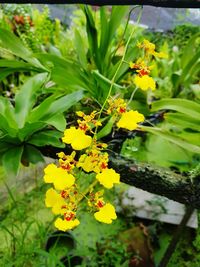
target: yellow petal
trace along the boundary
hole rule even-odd
[[[67,174],[69,173],[65,170],[61,168],[58,168],[57,173],[57,175],[54,181],[53,182],[55,189],[59,190],[63,190],[67,188],[69,188],[73,185],[75,181],[75,177],[71,174]]]
[[[70,127],[70,128],[65,130],[64,133],[64,137],[62,139],[63,142],[67,144],[71,144],[72,140],[73,140],[75,135],[76,135],[77,129],[74,127]]]
[[[156,57],[167,59],[168,58],[168,54],[167,54],[163,52],[155,52],[152,54]]]
[[[147,75],[145,75],[141,77],[137,75],[136,75],[134,79],[134,82],[137,87],[145,91],[149,89],[154,90],[155,90],[156,87],[155,82],[152,77],[150,77]]]
[[[49,188],[51,189],[48,189],[46,193],[45,204],[48,207],[52,207],[52,212],[55,214],[63,214],[63,211],[62,206],[64,206],[66,204],[64,199],[62,198],[60,194],[58,194],[53,188]]]
[[[92,138],[89,136],[84,134],[84,132],[78,129],[78,130],[75,137],[72,142],[71,144],[73,149],[77,150],[81,150],[86,148],[90,146],[92,142]]]
[[[119,174],[114,171],[116,170],[110,169],[104,169],[102,172],[97,174],[96,177],[96,178],[99,182],[101,184],[105,187],[109,189],[112,188],[115,183],[117,184],[120,183],[120,176]]]
[[[86,148],[90,146],[92,142],[92,138],[84,133],[83,131],[74,127],[70,127],[70,129],[65,130],[64,135],[64,137],[62,139],[63,142],[69,144],[71,144],[72,148],[76,150],[81,150]]]
[[[117,217],[116,215],[115,208],[109,203],[106,204],[106,205],[101,208],[100,209],[99,211],[94,214],[95,219],[99,221],[104,223],[111,224],[113,219],[114,221]]]
[[[65,231],[70,230],[79,225],[80,223],[81,222],[77,219],[76,219],[72,221],[68,221],[60,219],[62,218],[57,218],[54,224],[56,228],[62,231]]]
[[[51,188],[47,190],[46,194],[45,203],[47,207],[53,207],[53,205],[57,202],[59,195],[53,188]]]
[[[85,115],[82,111],[78,111],[76,112],[77,116],[82,117]]]
[[[142,114],[137,111],[134,111],[133,110],[123,113],[120,119],[117,124],[117,127],[122,128],[124,128],[130,130],[134,130],[136,129],[138,125],[137,124],[144,121],[145,118],[144,118],[143,114]]]
[[[52,163],[53,164],[49,164],[44,170],[45,175],[44,177],[44,181],[47,183],[53,183],[54,180],[56,175],[57,167],[56,165]]]

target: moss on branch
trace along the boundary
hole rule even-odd
[[[118,156],[119,157],[111,157],[111,165],[119,174],[120,172],[121,182],[134,186],[152,193],[158,194],[179,202],[196,208],[200,208],[200,177],[199,166],[198,170],[194,171],[187,175],[183,175],[177,174],[171,171],[148,164],[144,163],[137,163],[133,161],[122,158]]]

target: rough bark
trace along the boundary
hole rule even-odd
[[[134,186],[152,193],[158,194],[164,196],[168,198],[195,208],[200,208],[200,167],[199,167],[188,175],[182,175],[174,173],[174,172],[144,163],[137,163],[133,161],[124,159],[120,157],[111,157],[111,165],[119,174],[120,172],[121,181],[127,184]]]
[[[195,8],[200,7],[200,1],[198,0],[12,0],[14,1],[8,0],[0,0],[0,3],[36,3],[57,4],[78,4],[76,3],[82,4],[86,4],[99,6],[104,5],[149,5],[162,7],[183,8]]]

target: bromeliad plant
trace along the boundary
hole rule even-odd
[[[29,78],[18,91],[13,100],[2,96],[0,98],[0,150],[1,154],[0,159],[7,173],[17,175],[21,161],[26,167],[30,162],[35,163],[44,159],[39,149],[44,146],[49,145],[62,148],[63,146],[59,139],[62,135],[62,133],[66,126],[66,121],[63,112],[65,111],[75,104],[83,97],[83,91],[78,91],[68,95],[63,96],[62,94],[53,94],[49,95],[47,85],[49,78],[48,73],[41,73]],[[46,96],[42,101],[38,99],[43,95]]]

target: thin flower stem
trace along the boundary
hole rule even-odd
[[[129,62],[125,60],[122,62],[129,65]]]
[[[132,38],[135,31],[136,27],[138,24],[141,18],[142,12],[142,8],[138,16],[138,18],[136,24],[131,33],[126,44],[122,58],[120,62],[116,71],[111,80],[111,83],[108,94],[99,112],[98,118],[98,122],[101,118],[101,114],[102,116],[103,111],[108,99],[110,98],[113,87],[115,83],[116,78],[123,63],[127,63],[125,62],[125,58],[128,48],[129,44]],[[90,190],[94,188],[98,182],[99,181],[95,180],[81,195],[77,202],[78,203],[82,201],[82,199],[86,197],[86,196],[90,191]],[[96,139],[97,129],[98,131],[98,125],[97,125],[94,132],[93,140]],[[135,92],[136,92],[137,88],[133,91],[133,92],[129,101],[132,100],[133,97]],[[90,151],[91,147],[91,145],[89,149]]]
[[[98,182],[96,179],[94,182],[93,180],[93,182],[82,194],[81,192],[81,196],[78,200],[77,202],[78,204],[81,200],[82,202],[82,200],[90,191],[90,190],[94,188]]]
[[[124,30],[120,41],[119,40],[118,45],[114,51],[113,55],[115,55],[121,44],[125,36],[125,34],[127,30],[129,23],[131,15],[134,10],[140,6],[137,5],[133,7],[130,11],[128,15],[128,16]]]
[[[134,96],[138,88],[137,86],[133,91],[129,100],[127,104],[127,106],[130,104],[133,99]]]
[[[125,58],[128,48],[129,45],[134,33],[135,33],[136,27],[138,25],[141,18],[142,12],[142,7],[141,10],[138,16],[138,18],[135,26],[134,26],[132,31],[130,35],[126,44],[122,58],[120,62],[116,71],[111,80],[111,83],[108,94],[103,104],[99,113],[98,120],[100,120],[101,116],[102,113],[107,102],[107,101],[109,98],[111,94],[115,81],[120,69],[121,69],[121,67],[125,60]],[[92,138],[95,138],[97,133],[98,126],[96,126],[95,131],[94,137]]]

